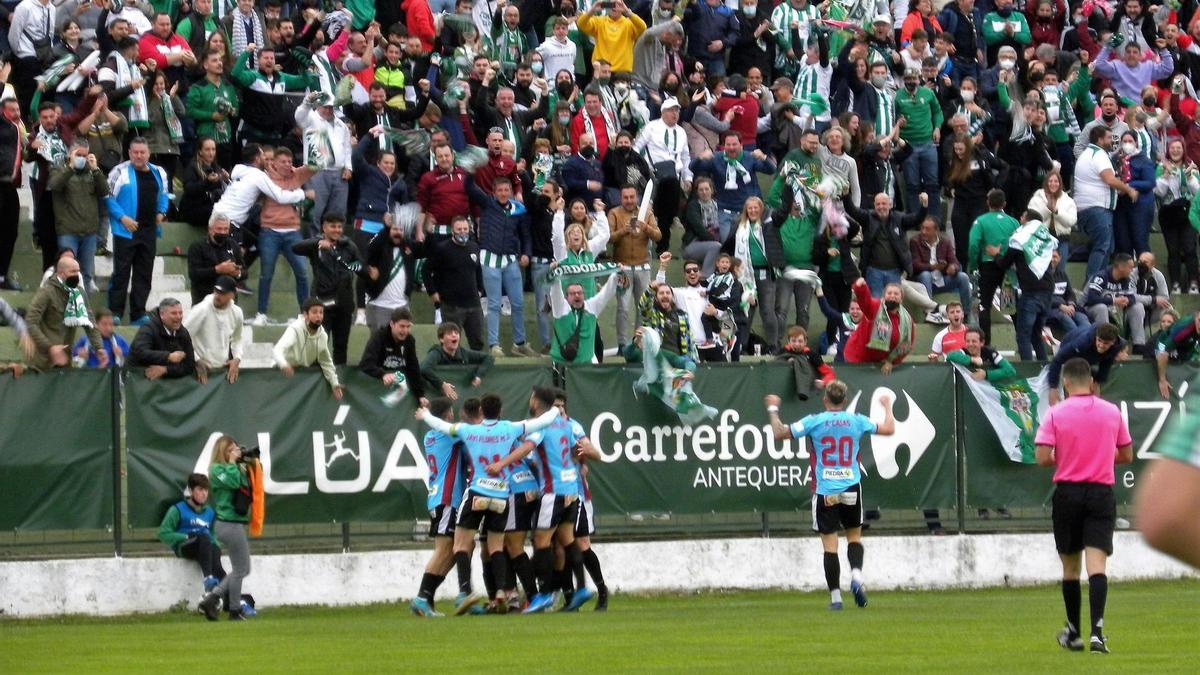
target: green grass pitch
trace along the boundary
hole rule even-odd
[[[1106,626],[1113,654],[1106,656],[1065,652],[1053,640],[1063,621],[1058,587],[932,592],[874,592],[866,610],[851,605],[841,612],[828,612],[826,593],[745,592],[631,597],[614,594],[607,615],[586,610],[572,615],[453,617],[421,620],[409,615],[406,603],[347,608],[263,608],[257,618],[245,623],[209,623],[195,613],[30,621],[0,620],[0,673],[76,672],[429,672],[501,670],[618,672],[746,671],[753,666],[766,672],[973,671],[1036,672],[1082,668],[1136,672],[1195,671],[1196,607],[1200,605],[1200,583],[1193,581],[1114,583],[1110,589]],[[1083,597],[1083,621],[1088,622],[1086,584]]]

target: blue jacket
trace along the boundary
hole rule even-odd
[[[468,175],[465,182],[470,199],[480,210],[478,233],[480,249],[498,255],[532,256],[532,242],[528,215],[523,203],[510,199],[511,212],[507,213],[494,196],[485,192],[477,186],[473,177]]]
[[[1119,337],[1116,343],[1102,354],[1098,353],[1095,346],[1096,331],[1100,328],[1098,324],[1080,326],[1072,330],[1063,337],[1060,347],[1048,367],[1048,383],[1051,388],[1059,387],[1061,367],[1069,360],[1076,357],[1083,358],[1097,368],[1095,375],[1096,382],[1101,383],[1106,381],[1111,367],[1120,351],[1125,347],[1125,341]]]
[[[1098,304],[1112,305],[1114,297],[1121,296],[1127,296],[1132,302],[1135,292],[1132,277],[1121,280],[1113,280],[1111,267],[1090,278],[1087,285],[1084,306],[1089,307]]]
[[[740,33],[737,19],[732,10],[722,4],[714,8],[707,5],[703,0],[688,5],[683,18],[684,27],[688,37],[687,55],[700,60],[709,61],[719,58],[723,59],[725,54],[737,41]],[[708,51],[708,45],[715,40],[721,40],[724,46],[723,50],[715,53]]]
[[[1139,192],[1138,200],[1132,205],[1144,208],[1153,205],[1155,201],[1153,191],[1156,185],[1156,164],[1144,154],[1140,152],[1131,158],[1130,162],[1131,178],[1127,183],[1133,188]],[[1123,205],[1127,208],[1132,204],[1127,196],[1121,195],[1118,201],[1118,209]]]
[[[364,134],[352,154],[353,172],[359,187],[359,194],[355,216],[360,219],[382,222],[385,214],[389,212],[391,205],[397,201],[408,202],[405,181],[386,176],[376,165],[369,163],[367,156],[368,148],[378,146],[377,139],[370,134]]]
[[[739,161],[750,175],[750,180],[747,184],[737,179],[735,189],[729,189],[725,187],[727,179],[727,168],[724,152],[717,153],[708,159],[696,159],[691,162],[690,168],[694,175],[705,175],[711,178],[714,184],[714,196],[720,209],[731,211],[740,211],[748,197],[763,197],[756,173],[761,173],[770,175],[775,173],[776,169],[775,163],[768,159],[757,159],[751,153],[743,151]]]
[[[138,199],[137,190],[136,170],[128,160],[115,167],[110,173],[108,179],[109,195],[106,199],[112,234],[117,237],[132,239],[133,235],[121,222],[121,217],[128,216],[136,219]],[[166,172],[160,167],[149,163],[150,169],[158,185],[158,194],[156,202],[156,213],[166,215],[169,203],[166,187]],[[161,237],[161,225],[156,231]]]
[[[565,198],[568,202],[576,198],[584,199],[590,210],[593,199],[604,199],[604,178],[601,164],[598,159],[587,160],[577,153],[570,156],[562,166],[561,173],[565,189]],[[588,181],[595,181],[601,185],[601,189],[597,191],[589,191],[586,185]]]

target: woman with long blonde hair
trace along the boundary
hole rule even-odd
[[[211,483],[211,501],[216,513],[214,531],[223,549],[230,557],[232,570],[200,603],[199,608],[211,622],[219,617],[220,598],[225,597],[230,620],[244,620],[246,607],[241,602],[242,581],[250,574],[251,564],[247,530],[249,519],[249,481],[246,461],[243,457],[244,450],[233,437],[224,434],[214,443],[209,466],[209,476]]]
[[[749,301],[748,324],[752,324],[756,310],[761,312],[764,336],[771,349],[777,348],[786,321],[787,299],[778,297],[777,281],[784,281],[777,277],[775,270],[784,268],[784,262],[778,226],[763,224],[766,212],[763,200],[758,197],[750,197],[746,201],[736,224],[723,245],[722,251],[740,260],[742,264],[738,278]]]

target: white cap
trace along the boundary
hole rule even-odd
[[[894,22],[891,16],[887,14],[877,14],[872,20],[872,24],[883,23],[891,25]]]
[[[660,107],[660,111],[664,111],[672,109],[677,109],[681,107],[677,98],[672,96],[667,98]]]

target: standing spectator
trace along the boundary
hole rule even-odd
[[[948,150],[945,171],[943,177],[949,195],[953,200],[950,217],[956,256],[960,261],[968,259],[968,245],[971,227],[975,220],[987,210],[987,194],[994,188],[1007,183],[1008,166],[982,144],[977,145],[969,135],[956,133],[944,150]]]
[[[969,77],[977,80],[985,62],[982,47],[983,42],[980,27],[983,22],[982,13],[975,6],[975,0],[950,0],[939,14],[939,23],[951,37],[953,46],[951,61],[953,65],[952,78],[957,86],[964,78]]]
[[[561,169],[565,197],[568,201],[579,199],[587,203],[605,199],[604,173],[596,151],[595,140],[589,133],[579,135],[578,142],[579,150],[567,159]],[[617,153],[609,152],[610,157]]]
[[[295,112],[295,120],[303,131],[304,143],[304,164],[318,168],[319,172],[311,178],[306,188],[314,193],[313,206],[310,212],[311,221],[310,237],[315,234],[327,214],[334,214],[340,217],[346,212],[348,193],[348,183],[352,177],[351,158],[351,134],[345,122],[336,117],[332,99],[325,93],[314,93],[308,95]]]
[[[1076,203],[1066,191],[1063,176],[1057,171],[1052,171],[1045,176],[1042,189],[1035,191],[1026,209],[1037,213],[1053,235],[1060,240],[1059,253],[1065,257],[1069,251],[1070,236],[1075,227],[1078,217]]]
[[[69,249],[73,251],[83,273],[84,293],[96,292],[94,264],[100,216],[99,203],[107,196],[108,186],[105,176],[99,169],[96,156],[90,153],[86,141],[77,141],[72,147],[69,155],[61,166],[54,168],[48,182],[48,187],[53,199],[58,249]]]
[[[195,473],[188,476],[185,498],[169,507],[160,524],[158,539],[172,550],[177,557],[197,561],[202,573],[202,586],[205,594],[215,588],[226,575],[221,562],[221,550],[213,529],[216,514],[214,509],[207,504],[211,484],[207,475]]]
[[[911,317],[902,305],[902,289],[899,283],[888,283],[884,288],[882,300],[872,297],[866,280],[860,277],[853,286],[856,299],[864,316],[846,342],[845,358],[848,363],[881,363],[881,374],[888,375],[894,366],[902,363],[912,350],[916,334]]]
[[[1050,388],[1048,394],[1049,404],[1053,407],[1059,400],[1060,374],[1064,364],[1073,358],[1079,357],[1088,362],[1093,369],[1096,383],[1101,384],[1106,382],[1112,366],[1120,357],[1126,346],[1126,342],[1122,339],[1116,326],[1108,323],[1079,326],[1064,337],[1047,370],[1047,383]]]
[[[169,203],[167,178],[164,169],[149,163],[150,152],[148,143],[141,136],[130,140],[128,154],[129,160],[120,164],[109,173],[108,180],[109,195],[106,200],[111,229],[115,244],[114,268],[109,290],[109,307],[118,319],[124,314],[128,292],[131,325],[144,326],[150,321],[145,306],[150,292],[158,231],[165,218]],[[132,292],[128,290],[132,275]]]
[[[469,213],[470,202],[466,189],[467,172],[454,164],[454,152],[449,144],[441,143],[433,147],[434,168],[422,175],[417,185],[416,198],[425,215],[424,229],[427,235],[432,235],[432,241],[446,241],[451,235],[451,225],[455,217]]]
[[[411,295],[416,282],[416,261],[426,256],[424,241],[407,239],[404,224],[393,222],[386,230],[379,233],[369,240],[366,247],[367,276],[365,280],[368,298],[366,310],[366,323],[373,332],[386,325],[398,309],[408,309]],[[459,270],[462,274],[468,270]]]
[[[15,58],[13,64],[13,83],[19,101],[31,102],[36,88],[35,77],[51,64],[52,58],[51,48],[57,25],[57,6],[50,0],[22,0],[12,12],[8,29],[8,43]],[[32,117],[34,111],[26,109],[26,113]]]
[[[1140,353],[1146,344],[1146,307],[1136,301],[1133,275],[1134,259],[1126,253],[1117,253],[1113,257],[1111,266],[1107,269],[1089,279],[1085,301],[1086,310],[1092,322],[1096,324],[1113,323],[1123,332],[1128,331],[1135,352]]]
[[[1053,296],[1051,302],[1050,323],[1051,327],[1057,326],[1063,334],[1068,333],[1080,326],[1090,325],[1090,320],[1086,312],[1080,304],[1076,292],[1072,287],[1065,265],[1061,264],[1061,248],[1052,256],[1051,267],[1054,283]]]
[[[126,357],[130,351],[130,346],[124,338],[115,332],[115,327],[111,311],[103,307],[95,311],[95,327],[100,336],[101,350],[92,349],[89,336],[83,335],[75,342],[73,349],[77,363],[81,361],[86,368],[98,368],[105,367],[110,364],[120,368],[124,367]],[[100,352],[106,353],[106,366],[101,365]]]
[[[223,21],[225,32],[230,38],[230,51],[234,54],[241,54],[249,43],[264,47],[271,47],[266,38],[265,19],[261,11],[257,8],[254,0],[237,0],[235,9],[224,15]]]
[[[936,145],[940,143],[940,129],[944,121],[941,105],[936,94],[928,86],[920,86],[920,70],[908,69],[903,76],[904,88],[895,94],[894,105],[898,118],[904,120],[899,136],[911,146],[913,151],[903,163],[906,188],[905,206],[911,212],[917,209],[918,194],[924,191],[928,196],[928,204],[922,204],[939,222],[941,217],[939,196],[940,188],[938,173],[939,160]]]
[[[695,179],[693,192],[688,202],[683,220],[683,257],[687,260],[701,261],[701,274],[706,277],[712,274],[717,257],[720,253],[723,241],[720,237],[719,204],[714,198],[714,189],[713,180],[706,176]]]
[[[863,231],[862,252],[860,266],[864,271],[866,282],[872,295],[883,293],[886,284],[900,284],[902,274],[912,275],[912,260],[909,248],[905,240],[904,232],[924,220],[928,198],[924,193],[919,194],[920,209],[914,213],[905,213],[893,211],[891,198],[882,192],[874,196],[874,210],[868,211],[859,208],[850,201],[849,194],[842,198],[848,215],[858,221]]]
[[[580,138],[587,133],[595,143],[597,156],[602,160],[606,159],[609,146],[614,144],[620,128],[614,113],[603,105],[600,90],[595,87],[589,87],[584,93],[584,106],[573,117],[570,125],[571,145],[573,150],[578,152],[580,148]]]
[[[179,19],[176,29],[177,34],[186,41],[194,56],[199,59],[206,54],[208,41],[212,34],[219,33],[228,45],[228,38],[223,23],[214,14],[213,0],[192,0],[192,11]],[[219,2],[222,6],[224,11],[224,2]]]
[[[483,313],[480,305],[479,278],[480,251],[478,243],[472,239],[470,222],[465,216],[459,215],[451,219],[451,236],[441,241],[433,240],[428,250],[428,259],[424,269],[425,287],[435,306],[439,306],[443,322],[450,322],[462,327],[472,350],[481,352],[485,347],[483,329]]]
[[[325,306],[322,301],[316,298],[308,298],[303,302],[301,316],[290,323],[273,348],[273,357],[275,364],[281,371],[285,377],[293,377],[295,367],[308,367],[318,362],[324,377],[331,388],[333,398],[338,401],[342,400],[345,388],[340,384],[329,343],[329,338],[323,326]]]
[[[1147,148],[1139,148],[1137,132],[1127,131],[1122,134],[1118,165],[1121,178],[1139,195],[1135,200],[1125,196],[1119,196],[1114,214],[1113,225],[1116,251],[1137,256],[1149,250],[1149,239],[1150,227],[1155,215],[1155,198],[1153,192],[1156,185],[1156,164],[1146,155]]]
[[[629,342],[631,331],[629,312],[632,306],[649,287],[651,277],[649,245],[651,241],[661,241],[662,235],[654,213],[648,214],[646,223],[639,220],[639,196],[635,188],[626,186],[621,189],[621,205],[608,212],[608,225],[613,249],[612,260],[628,268],[622,272],[625,292],[618,295],[617,314],[617,334],[618,346],[623,349]],[[635,314],[635,326],[641,324]],[[667,247],[661,247],[665,253]]]
[[[243,456],[243,450],[231,436],[220,436],[214,445],[209,467],[209,477],[212,487],[212,497],[216,513],[214,532],[230,557],[232,571],[206,594],[198,605],[209,621],[216,621],[219,615],[218,605],[220,598],[226,597],[230,620],[245,620],[245,614],[241,599],[241,591],[244,578],[250,574],[251,564],[247,527],[250,517],[249,509],[241,513],[235,503],[234,494],[250,490],[247,461]]]
[[[1134,201],[1139,196],[1137,191],[1116,176],[1109,155],[1112,149],[1112,137],[1108,129],[1102,126],[1094,126],[1088,134],[1088,146],[1078,158],[1075,169],[1074,197],[1077,205],[1079,228],[1087,234],[1090,240],[1087,274],[1089,279],[1100,273],[1114,250],[1113,233],[1113,222],[1118,190]]]
[[[661,335],[661,350],[679,357],[683,362],[682,368],[694,372],[697,361],[696,347],[691,332],[689,319],[686,312],[675,303],[673,289],[666,283],[655,279],[640,297],[638,303],[643,325],[635,333],[639,339],[644,328],[654,329]],[[639,351],[636,344],[632,344],[621,350],[628,360],[637,361],[632,356]]]
[[[329,213],[322,217],[322,237],[306,239],[291,245],[293,253],[309,258],[314,276],[313,293],[324,305],[322,324],[332,336],[333,346],[333,360],[336,365],[345,365],[350,329],[355,317],[355,278],[367,276],[367,271],[357,246],[349,239],[343,236],[344,220],[340,214]]]
[[[708,71],[714,75],[724,75],[726,54],[729,48],[736,44],[739,36],[738,20],[733,11],[719,0],[704,0],[687,4],[683,19],[684,30],[689,34],[688,47],[688,55],[697,61],[704,63]]]
[[[1189,292],[1193,294],[1200,293],[1200,267],[1197,260],[1197,231],[1189,220],[1190,208],[1200,203],[1195,197],[1200,191],[1200,180],[1196,166],[1185,156],[1185,147],[1182,140],[1175,138],[1168,141],[1162,163],[1158,165],[1155,192],[1159,198],[1161,206],[1158,212],[1158,218],[1167,249],[1166,275],[1171,283],[1171,293]]]
[[[108,366],[108,353],[101,350],[100,337],[89,314],[81,287],[80,269],[77,261],[69,256],[63,256],[57,262],[54,275],[39,288],[31,301],[25,316],[25,324],[34,346],[33,354],[27,354],[31,367],[45,372],[51,368],[69,367],[71,363],[71,348],[75,338],[76,328],[83,327],[92,350],[98,354],[98,361],[102,368]]]
[[[720,140],[723,151],[719,157],[708,151],[698,159],[691,161],[691,170],[694,175],[702,175],[710,177],[719,209],[718,216],[721,236],[725,238],[749,197],[762,197],[758,174],[774,175],[776,168],[775,163],[760,150],[745,151],[742,141],[742,137],[738,132],[730,130],[721,133]]]
[[[215,146],[215,163],[226,170],[232,169],[236,160],[233,139],[233,128],[231,119],[239,113],[239,99],[235,88],[223,79],[225,55],[218,51],[209,51],[203,57],[202,65],[205,77],[190,86],[186,100],[186,114],[195,124],[195,132],[198,137],[212,139]],[[196,156],[202,156],[203,140]],[[211,165],[214,161],[210,158],[207,162]]]
[[[946,305],[946,315],[950,323],[936,334],[932,341],[928,361],[935,362],[946,358],[949,354],[966,346],[966,334],[969,329],[964,322],[965,313],[963,305],[957,302],[951,302]],[[977,329],[973,329],[981,336],[982,332]]]
[[[0,168],[0,199],[0,290],[20,291],[22,287],[10,276],[10,268],[18,233],[21,211],[17,188],[21,186],[23,138],[24,134],[20,116],[20,102],[10,98],[0,103],[3,108],[3,117],[0,121]],[[24,0],[29,3],[35,0]]]
[[[227,368],[226,379],[230,384],[236,383],[243,354],[242,328],[244,323],[242,310],[233,302],[236,295],[236,281],[232,276],[220,275],[213,286],[213,292],[193,307],[184,321],[183,326],[191,336],[196,359],[196,370],[198,379],[202,384],[207,382],[208,371]]]
[[[962,308],[970,308],[972,300],[972,291],[969,278],[959,263],[953,246],[950,241],[940,236],[937,221],[931,217],[927,217],[922,221],[919,235],[908,240],[913,271],[916,275],[916,280],[924,286],[930,298],[934,297],[935,293],[958,291]],[[926,320],[930,321],[931,317],[926,316]]]
[[[35,163],[35,170],[32,174],[31,189],[34,202],[32,210],[35,241],[42,248],[42,269],[48,270],[54,265],[57,248],[57,241],[52,195],[48,185],[53,169],[66,163],[66,158],[74,130],[59,124],[58,106],[54,103],[46,102],[38,106],[36,124],[28,137],[23,154]]]
[[[987,200],[988,212],[978,217],[971,226],[967,263],[968,273],[979,273],[979,310],[978,321],[987,343],[991,345],[991,311],[996,292],[1002,286],[1004,276],[995,261],[1004,254],[1008,246],[1009,239],[1019,226],[1019,222],[1004,212],[1006,201],[1004,191],[997,189],[988,191]]]
[[[604,60],[611,64],[613,72],[631,72],[633,68],[633,54],[635,44],[638,38],[647,28],[642,18],[632,12],[622,0],[615,0],[606,6],[597,2],[577,18],[576,24],[580,32],[593,38],[596,44],[592,54],[592,61]],[[608,13],[602,15],[598,14],[606,8]]]
[[[1050,265],[1053,253],[1057,251],[1057,242],[1034,212],[1026,211],[1022,218],[1022,225],[1011,235],[1006,252],[995,259],[996,267],[1003,272],[1015,266],[1020,292],[1014,324],[1019,353],[1023,361],[1029,361],[1036,357],[1039,362],[1044,362],[1046,358],[1042,335],[1053,305],[1054,275]]]
[[[504,357],[504,351],[499,345],[499,334],[502,296],[507,296],[511,302],[512,356],[540,356],[526,342],[524,319],[524,293],[522,269],[529,266],[532,245],[528,215],[523,204],[513,199],[513,184],[508,178],[498,177],[493,181],[494,197],[479,188],[471,178],[467,182],[468,195],[481,212],[478,231],[480,246],[480,263],[488,305],[487,320],[488,344],[493,357]]]
[[[1164,38],[1158,37],[1152,48],[1158,51],[1159,61],[1143,60],[1143,47],[1132,41],[1124,43],[1122,59],[1110,59],[1111,51],[1107,43],[1100,51],[1095,60],[1094,73],[1097,77],[1107,78],[1118,95],[1140,102],[1142,89],[1156,81],[1170,77],[1175,72],[1174,60]]]
[[[188,275],[190,284],[192,304],[196,305],[213,292],[214,287],[218,279],[225,275],[239,280],[243,273],[243,258],[240,246],[230,236],[230,222],[228,217],[219,212],[214,212],[210,217],[207,236],[204,240],[193,242],[188,248]]]
[[[487,352],[474,350],[461,346],[461,329],[455,322],[443,321],[438,327],[437,332],[439,344],[430,347],[420,365],[422,372],[428,372],[441,365],[474,366],[471,376],[470,385],[474,389],[480,386],[483,379],[494,364],[494,358]],[[457,393],[452,398],[457,398]],[[453,391],[453,386],[449,385]]]
[[[731,72],[746,75],[749,79],[751,71],[757,69],[760,73],[770,73],[774,62],[775,44],[771,34],[771,7],[769,2],[763,2],[760,9],[758,0],[743,0],[740,4],[741,15],[737,17],[738,29],[738,37],[735,44],[730,46],[730,61],[729,68]]]
[[[983,17],[982,33],[987,45],[987,62],[995,63],[998,51],[1001,46],[1010,46],[1020,55],[1033,39],[1025,15],[1014,9],[1014,0],[996,0],[994,4],[996,10]]]
[[[293,123],[288,114],[292,104],[287,93],[301,91],[315,82],[314,78],[278,72],[276,68],[275,51],[260,48],[255,56],[256,44],[248,44],[238,56],[229,77],[241,90],[242,103],[238,110],[242,123],[240,135],[243,142],[254,142],[275,146],[291,134]]]
[[[155,380],[163,377],[171,379],[202,375],[197,363],[190,333],[183,325],[183,308],[178,300],[168,297],[161,301],[156,311],[151,314],[147,322],[141,325],[134,339],[128,361],[128,367],[143,369],[147,380]]]
[[[431,373],[422,373],[415,340],[411,333],[412,316],[406,307],[393,310],[386,325],[373,330],[360,359],[359,368],[367,376],[380,380],[385,387],[392,388],[396,383],[398,373],[402,375],[409,390],[422,407],[427,407],[426,383],[441,389],[442,394],[452,399],[457,398],[453,387]]]
[[[152,84],[147,99],[150,127],[146,136],[151,152],[151,162],[165,170],[167,181],[167,186],[171,186],[180,169],[179,164],[180,146],[185,140],[181,119],[186,111],[182,102],[176,95],[180,83],[169,84],[165,72],[160,70],[148,75],[148,79]],[[173,193],[173,187],[168,190]]]
[[[138,62],[143,64],[149,61],[155,64],[157,72],[164,73],[170,81],[168,86],[172,86],[180,81],[185,76],[185,69],[195,65],[196,59],[186,39],[174,32],[171,15],[160,11],[154,17],[151,30],[142,34],[139,40]]]
[[[692,179],[687,133],[679,124],[680,108],[677,98],[669,98],[662,103],[660,119],[652,121],[643,128],[634,145],[635,150],[645,154],[655,173],[653,201],[653,211],[661,236],[655,238],[657,251],[662,252],[670,249],[670,232],[673,220],[678,216],[682,193],[690,192]]]

